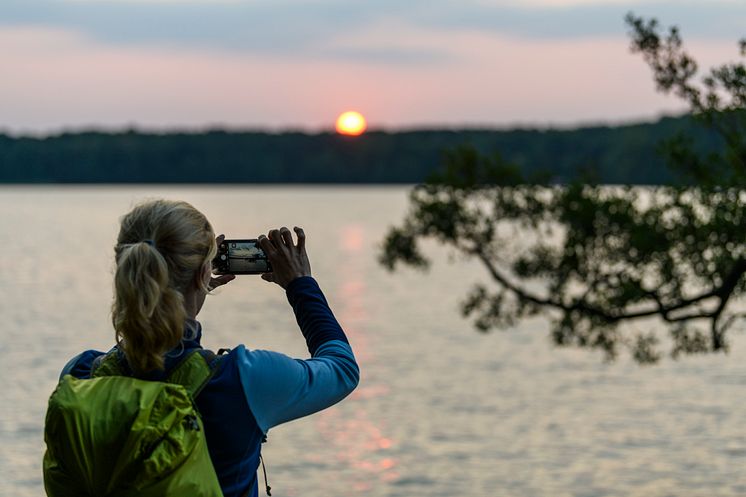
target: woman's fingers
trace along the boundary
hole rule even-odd
[[[231,281],[235,279],[237,277],[233,274],[225,274],[214,278],[213,279],[218,285],[218,286],[226,284]]]
[[[226,274],[215,277],[211,277],[208,287],[211,291],[218,287],[226,284],[231,281],[235,279],[236,276],[232,274]]]
[[[220,274],[222,275],[210,278],[210,283],[206,286],[210,291],[215,290],[217,287],[225,285],[227,283],[236,279],[236,274]]]
[[[270,230],[268,234],[268,238],[272,243],[277,251],[289,251],[296,246],[294,242],[292,232],[286,227],[281,227],[283,228]]]
[[[275,250],[279,252],[282,248],[284,244],[282,237],[278,229],[273,229],[268,232],[268,237],[274,246]]]
[[[268,237],[264,235],[260,235],[258,238],[258,242],[260,246],[267,256],[271,259],[276,258],[277,254],[276,246]],[[273,233],[270,231],[270,235]],[[272,231],[277,231],[276,229]]]
[[[303,229],[299,227],[295,226],[297,227],[294,227],[294,232],[295,230],[298,239],[298,243],[297,245],[299,249],[303,249],[305,246],[305,239],[306,237]]]
[[[295,244],[292,231],[286,227],[270,230],[267,237],[262,235],[258,239],[259,245],[265,252],[272,265],[272,272],[263,274],[262,279],[275,283],[284,288],[296,278],[311,275],[309,262],[305,250],[305,232],[299,227],[293,228],[297,235],[297,245]]]
[[[290,248],[294,247],[294,243],[291,231],[286,227],[282,227],[280,230],[280,233],[284,242],[286,247]]]

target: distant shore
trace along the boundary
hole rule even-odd
[[[200,132],[88,131],[67,132],[43,137],[0,135],[0,184],[150,184],[178,183],[182,184],[409,184],[422,182],[441,165],[443,151],[468,143],[487,155],[497,153],[526,172],[550,171],[554,182],[561,183],[573,180],[581,169],[595,169],[599,182],[611,184],[666,184],[674,178],[657,153],[660,141],[681,132],[693,135],[700,150],[714,149],[719,145],[714,136],[698,126],[690,117],[668,117],[649,123],[558,129],[519,128],[507,130],[483,129],[431,129],[393,132],[371,131],[359,137],[342,136],[331,132],[320,133],[213,130]]]

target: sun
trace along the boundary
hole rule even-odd
[[[340,134],[352,136],[359,136],[366,130],[367,126],[366,120],[359,112],[353,111],[343,112],[337,119],[336,124],[336,131]]]

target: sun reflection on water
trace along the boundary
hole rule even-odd
[[[349,483],[351,488],[359,494],[372,489],[376,482],[390,482],[399,479],[398,460],[390,453],[397,443],[386,432],[380,419],[371,419],[367,409],[360,407],[351,415],[343,415],[334,409],[323,411],[317,419],[318,432],[336,449],[336,461],[353,470],[354,477]],[[340,245],[344,253],[339,266],[339,273],[345,276],[338,292],[335,307],[339,319],[352,345],[362,372],[361,384],[351,396],[350,401],[361,403],[390,394],[390,386],[379,383],[367,383],[365,373],[368,367],[377,361],[371,349],[369,338],[365,332],[369,317],[365,301],[366,285],[363,276],[363,255],[366,242],[364,227],[355,224],[342,227],[340,231]]]

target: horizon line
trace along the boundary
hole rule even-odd
[[[298,126],[266,126],[219,124],[192,125],[182,126],[176,125],[156,126],[132,123],[119,125],[110,125],[94,124],[62,126],[44,130],[20,129],[15,130],[8,127],[0,126],[0,135],[13,138],[31,138],[42,139],[70,135],[91,133],[110,134],[174,135],[179,134],[204,134],[217,132],[234,133],[259,133],[276,135],[291,134],[321,135],[328,134],[338,135],[333,126],[326,127]],[[668,118],[680,118],[688,116],[690,112],[661,112],[653,116],[612,119],[599,119],[578,121],[573,123],[529,122],[516,122],[500,124],[488,123],[428,123],[397,126],[371,126],[361,135],[381,133],[393,134],[426,131],[474,131],[555,130],[559,131],[603,127],[621,127],[655,123]]]

